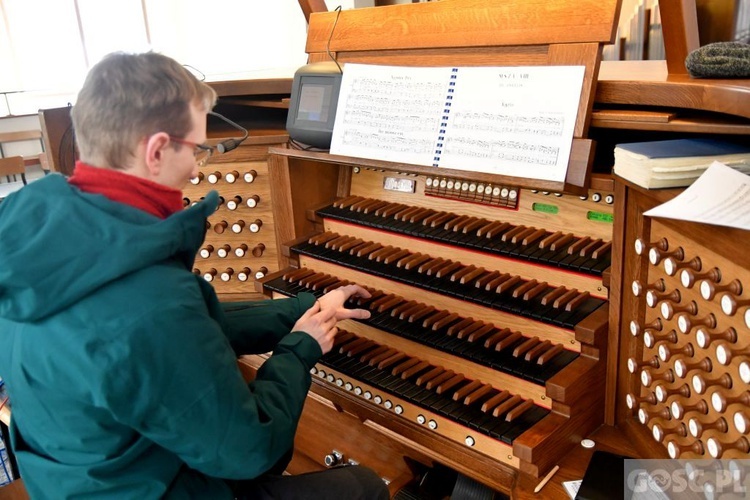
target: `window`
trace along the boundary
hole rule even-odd
[[[152,50],[165,54],[200,71],[208,81],[292,77],[295,70],[306,63],[307,57],[304,51],[307,27],[297,0],[278,0],[267,2],[240,0],[91,0],[0,0],[0,66],[3,70],[0,74],[0,116],[34,114],[40,109],[64,106],[73,101],[87,71],[107,53],[118,50],[133,52]]]

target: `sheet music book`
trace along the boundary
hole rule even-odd
[[[411,67],[352,64],[345,65],[330,152],[334,154],[535,179],[563,182],[566,176],[585,70],[584,66],[458,67]]]
[[[732,142],[707,138],[688,138],[657,141],[617,144],[614,150],[614,173],[642,187],[649,189],[687,186],[694,182],[715,160],[744,173],[750,173],[750,146],[737,144]]]

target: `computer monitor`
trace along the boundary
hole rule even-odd
[[[288,115],[286,125],[290,138],[298,142],[320,149],[329,149],[331,142],[337,107],[342,75],[339,67],[333,62],[322,62],[305,65],[295,72],[292,88]]]

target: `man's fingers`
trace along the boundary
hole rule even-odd
[[[369,319],[371,315],[370,311],[363,309],[351,309],[345,310],[341,314],[339,319]]]

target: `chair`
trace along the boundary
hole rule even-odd
[[[0,158],[0,183],[5,182],[11,183],[16,182],[21,182],[26,185],[25,166],[23,156],[11,156],[13,157]]]

